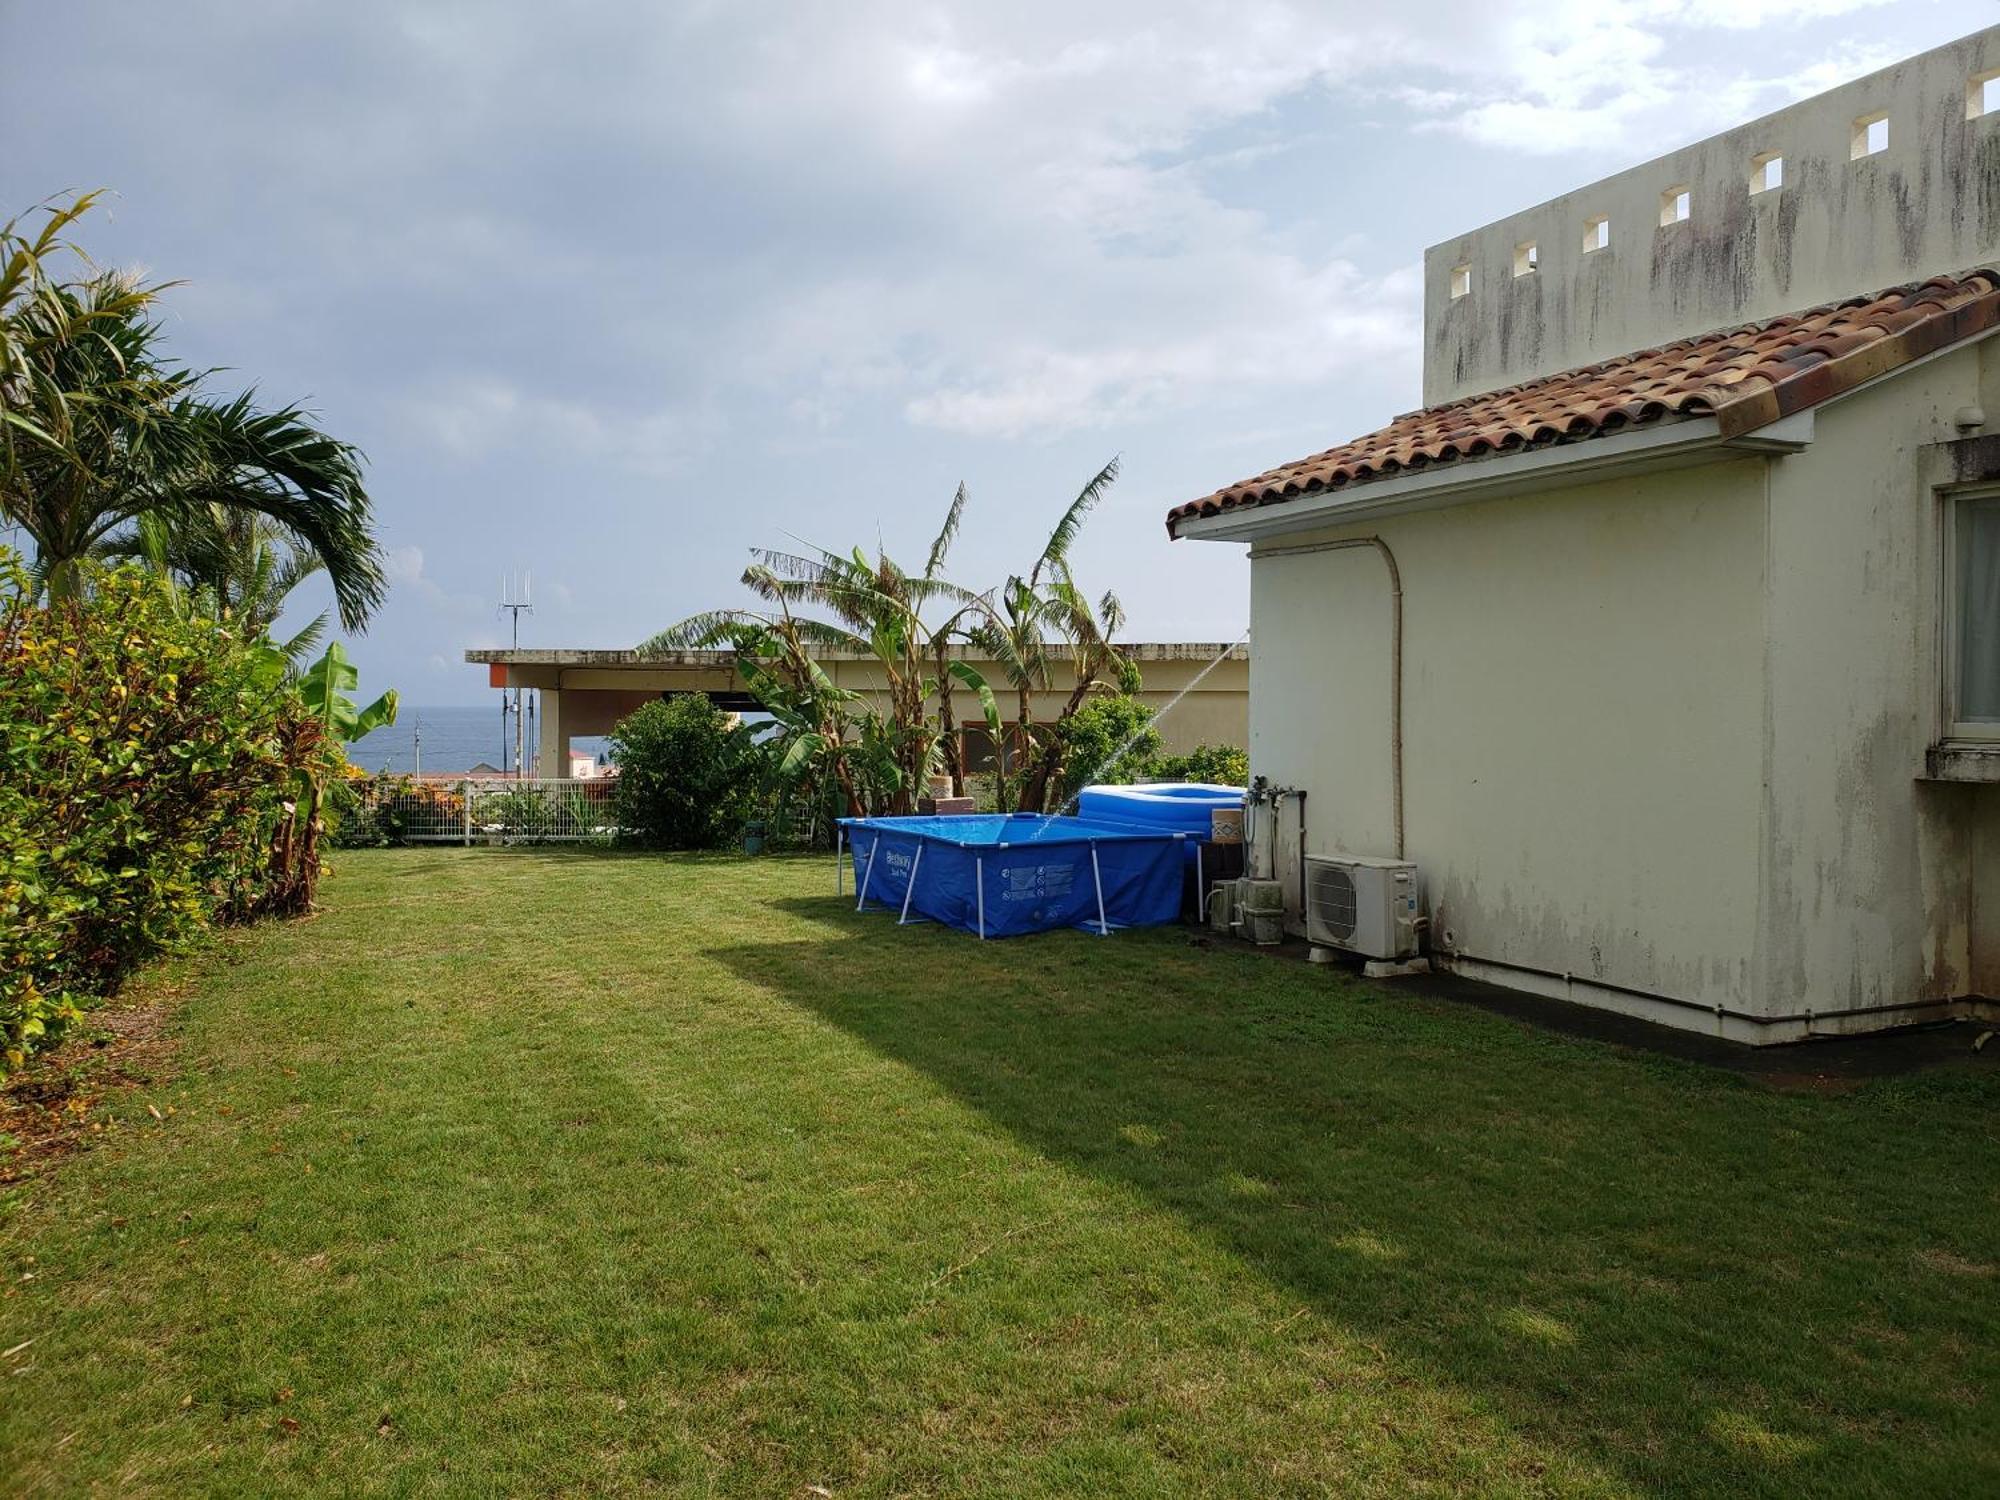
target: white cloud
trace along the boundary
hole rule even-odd
[[[384,548],[384,573],[392,587],[402,598],[418,600],[429,609],[461,620],[484,614],[491,606],[476,594],[448,589],[427,573],[425,550],[416,544]]]
[[[1490,53],[1454,56],[1456,37],[1446,52],[1417,52],[1426,65],[1453,78],[1445,88],[1400,86],[1391,91],[1399,101],[1432,117],[1430,124],[1495,148],[1538,154],[1573,152],[1583,147],[1605,154],[1666,151],[1890,62],[1907,47],[1839,45],[1832,55],[1806,56],[1776,40],[1749,46],[1741,34],[1761,28],[1776,29],[1884,5],[1891,0],[1663,0],[1643,5],[1560,0],[1528,12],[1498,12]]]
[[[1138,629],[1177,634],[1196,592],[1221,564],[1198,548],[1152,553],[1165,505],[1359,431],[1417,399],[1419,290],[1411,267],[1423,245],[1990,21],[1986,0],[1467,0],[1139,0],[841,4],[530,5],[514,0],[261,7],[254,27],[226,0],[148,8],[75,0],[22,12],[0,64],[15,157],[50,175],[22,194],[105,180],[127,192],[94,235],[193,284],[173,298],[175,349],[195,365],[230,365],[277,400],[310,395],[330,427],[366,449],[396,585],[377,635],[408,638],[419,669],[448,629],[452,648],[496,640],[490,582],[509,565],[570,582],[538,625],[575,641],[624,641],[727,594],[741,545],[787,525],[838,540],[896,530],[899,507],[965,477],[979,496],[1048,493],[1070,470],[1122,450],[1129,475],[1100,523]],[[972,521],[960,559],[971,577],[995,575],[1012,528]]]
[[[544,457],[585,457],[658,479],[676,474],[710,440],[717,428],[712,415],[699,405],[645,409],[616,409],[530,391],[504,378],[468,375],[447,378],[415,396],[407,418],[443,450],[459,460],[483,459],[528,449]]]
[[[384,555],[384,571],[390,582],[396,584],[415,584],[423,578],[424,553],[421,547],[412,545],[388,548]]]
[[[975,371],[969,379],[914,397],[904,409],[912,422],[957,432],[1002,437],[1043,436],[1151,418],[1201,402],[1237,404],[1241,394],[1277,382],[1310,383],[1371,366],[1414,380],[1421,319],[1419,277],[1410,269],[1372,278],[1339,261],[1316,273],[1276,255],[1260,261],[1257,281],[1218,278],[1217,293],[1199,319],[1164,317],[1153,338],[1107,348],[1072,349],[1046,343],[1018,349],[997,369]]]

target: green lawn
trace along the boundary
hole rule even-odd
[[[0,1490],[32,1494],[1369,1494],[1963,1495],[2000,1492],[2000,1088],[1991,1072],[1931,1072],[1834,1097],[1778,1093],[1738,1076],[1539,1032],[1498,1017],[1163,931],[988,943],[836,903],[828,864],[450,850],[343,855],[319,919],[237,935],[180,973],[174,1076],[109,1101],[97,1147],[16,1190],[0,1216]]]

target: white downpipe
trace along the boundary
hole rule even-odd
[[[975,862],[978,926],[978,937],[983,941],[986,937],[984,914],[983,856],[977,856]]]
[[[872,876],[872,871],[879,845],[880,838],[879,831],[872,844],[864,870],[864,877],[861,883],[855,910],[859,911],[863,909]]]
[[[1097,843],[1093,840],[1090,845],[1093,871],[1093,877],[1100,918],[1100,935],[1108,936],[1110,931],[1104,902]]]
[[[916,852],[912,862],[906,892],[899,917],[899,925],[907,924],[909,920],[908,915],[919,871],[924,844],[920,838],[917,842]]]
[[[1405,858],[1404,740],[1403,725],[1404,629],[1404,594],[1399,565],[1391,548],[1378,536],[1370,536],[1331,541],[1255,548],[1249,553],[1252,561],[1348,549],[1371,548],[1379,555],[1387,570],[1391,607],[1390,684],[1390,742],[1394,851],[1397,859]],[[1273,805],[1273,865],[1271,878],[1275,878],[1276,810]]]

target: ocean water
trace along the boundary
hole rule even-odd
[[[503,723],[497,695],[491,706],[401,706],[396,724],[375,731],[346,748],[350,762],[370,771],[406,774],[416,769],[420,738],[421,768],[425,774],[463,772],[482,762],[496,768],[511,767],[513,728],[511,717],[505,722],[503,758]],[[601,762],[608,756],[608,742],[602,737],[577,737],[571,739],[572,750],[593,753]],[[524,736],[532,756],[533,733],[531,728]],[[567,774],[548,767],[543,774]]]

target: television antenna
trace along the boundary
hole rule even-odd
[[[517,578],[511,572],[501,575],[501,600],[496,613],[505,613],[511,617],[511,649],[518,651],[520,618],[524,614],[532,614],[531,591],[531,573],[524,572]],[[523,713],[523,689],[517,685],[513,691],[513,701],[510,709],[503,695],[503,726],[509,711],[514,716],[514,753],[513,772],[517,777],[522,774],[525,763],[525,721]],[[503,761],[505,756],[503,732]]]

